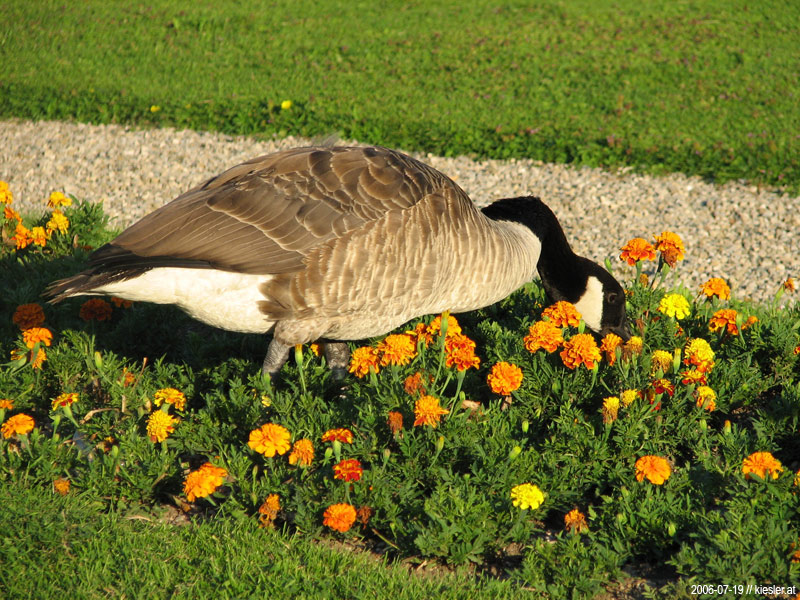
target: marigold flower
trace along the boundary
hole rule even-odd
[[[585,515],[576,508],[565,515],[564,519],[565,523],[565,529],[571,533],[579,533],[588,530],[588,524]]]
[[[706,385],[707,381],[706,374],[696,369],[689,369],[691,370],[686,370],[681,373],[682,376],[681,383],[685,385]]]
[[[341,443],[346,443],[351,444],[353,441],[353,434],[349,429],[343,428],[338,428],[326,431],[321,438],[322,442],[338,441]]]
[[[601,341],[600,352],[604,354],[610,366],[616,362],[616,349],[622,346],[623,342],[621,337],[613,333],[608,333]]]
[[[426,390],[425,385],[423,382],[423,378],[422,373],[418,371],[412,375],[408,376],[404,381],[404,391],[409,395],[413,397],[420,394],[424,394]]]
[[[408,364],[416,355],[416,346],[411,336],[407,334],[389,334],[383,341],[378,344],[377,350],[380,356],[380,362],[381,366],[396,365],[400,366]]]
[[[633,336],[623,345],[622,356],[623,360],[630,360],[634,356],[641,355],[643,348],[643,339],[639,336]]]
[[[723,300],[729,300],[731,292],[730,288],[724,279],[715,277],[708,280],[701,287],[701,293],[710,298],[716,296]]]
[[[596,363],[601,360],[601,355],[593,336],[589,334],[584,333],[582,334],[577,334],[564,343],[564,348],[560,354],[563,364],[568,368],[573,370],[582,364],[588,369],[593,369]]]
[[[380,369],[378,352],[375,348],[368,346],[358,347],[352,354],[348,368],[349,372],[355,375],[359,378],[362,378],[369,374],[371,368],[376,374]]]
[[[0,399],[0,410],[10,410],[14,408],[14,405],[12,400],[7,398],[4,398]]]
[[[16,434],[21,435],[27,435],[34,427],[34,422],[33,418],[23,413],[21,413],[8,418],[0,429],[0,431],[6,440]]]
[[[153,401],[156,406],[161,406],[162,403],[172,404],[177,410],[182,411],[185,409],[186,403],[186,397],[182,392],[174,388],[161,388],[154,395]]]
[[[577,327],[580,323],[581,316],[573,304],[565,301],[559,301],[554,304],[544,309],[542,315],[542,319],[548,319],[557,327],[562,328],[568,326],[572,326]]]
[[[688,316],[691,310],[689,303],[683,295],[679,294],[668,294],[661,299],[658,307],[658,311],[670,317],[680,320]]]
[[[667,231],[663,231],[660,235],[655,237],[655,249],[661,253],[664,260],[670,267],[674,267],[678,260],[683,260],[685,251],[683,242],[677,234]]]
[[[362,525],[366,526],[371,518],[374,514],[374,510],[370,507],[365,505],[360,507],[356,512],[357,519]]]
[[[29,363],[32,369],[41,369],[43,364],[47,360],[47,356],[44,348],[40,347],[36,355],[34,357],[32,349],[29,356]]]
[[[715,402],[717,397],[713,389],[704,385],[700,385],[694,391],[694,396],[698,407],[706,409],[710,412],[715,410],[716,406]]]
[[[458,333],[451,336],[446,336],[445,346],[446,366],[449,368],[454,366],[460,371],[464,371],[469,368],[478,368],[480,364],[480,359],[476,356],[474,352],[476,344],[473,340],[462,334]]]
[[[276,453],[282,455],[289,451],[290,447],[290,432],[284,427],[279,424],[268,423],[255,430],[251,431],[248,442],[248,446],[255,451],[262,454],[267,457],[273,457]]]
[[[510,493],[513,505],[523,510],[538,508],[544,501],[544,494],[537,486],[530,483],[525,483],[513,487]]]
[[[51,346],[53,334],[49,329],[41,327],[32,327],[22,331],[23,339],[29,349],[31,349],[38,343],[48,347]]]
[[[782,285],[784,290],[789,291],[787,292],[793,293],[796,289],[795,283],[793,279],[794,278],[789,277],[784,281]]]
[[[656,257],[655,248],[643,238],[638,237],[630,240],[621,248],[620,260],[626,261],[628,265],[633,266],[638,262],[644,260],[653,261]]]
[[[17,223],[15,230],[15,235],[11,239],[15,244],[17,251],[25,248],[33,242],[30,231],[21,223]]]
[[[446,337],[462,333],[461,327],[456,318],[448,313],[445,313],[447,325],[446,332]],[[443,315],[435,317],[427,328],[427,332],[432,338],[439,336],[441,329],[441,324]]]
[[[68,197],[62,192],[57,191],[51,193],[48,200],[47,205],[50,208],[56,208],[60,206],[72,206],[72,199]]]
[[[753,473],[762,479],[767,479],[767,474],[771,475],[772,479],[777,479],[779,475],[783,470],[781,463],[769,452],[755,452],[744,459],[742,469],[746,479],[749,479]]]
[[[186,478],[184,485],[184,492],[189,502],[194,502],[196,498],[207,497],[215,491],[223,484],[224,480],[228,473],[224,468],[214,466],[211,462],[206,462],[198,469],[189,473]]]
[[[333,466],[334,478],[346,481],[359,481],[361,478],[363,473],[363,469],[360,462],[356,459],[345,459]]]
[[[79,397],[78,393],[62,393],[52,401],[52,410],[55,410],[61,407],[66,407],[78,401]]]
[[[388,414],[387,423],[393,435],[397,435],[403,428],[403,417],[401,413],[396,411],[390,411]]]
[[[292,465],[298,464],[299,466],[306,467],[311,465],[314,455],[314,448],[311,440],[304,438],[295,442],[288,458],[289,463]]]
[[[514,364],[503,361],[494,365],[487,377],[487,382],[492,392],[503,396],[507,396],[520,387],[523,378],[523,374],[520,368]]]
[[[111,296],[110,300],[113,305],[118,308],[126,308],[126,309],[131,307],[133,303],[132,301],[121,298],[115,296]]]
[[[47,241],[49,238],[49,236],[44,228],[45,227],[37,226],[30,229],[30,235],[31,243],[35,244],[41,247],[46,246]]]
[[[4,217],[6,221],[17,221],[18,224],[22,222],[22,219],[18,212],[10,207],[7,204],[4,208]]]
[[[660,370],[663,374],[667,374],[672,369],[673,361],[673,355],[670,353],[663,350],[655,350],[651,356],[651,375],[653,375]]]
[[[620,401],[623,407],[627,407],[631,405],[640,395],[640,391],[633,389],[626,389],[621,393],[620,397]]]
[[[50,219],[46,224],[46,231],[49,236],[56,231],[57,231],[63,234],[67,233],[69,226],[69,219],[60,211],[55,209]]]
[[[709,330],[712,332],[716,332],[722,329],[726,329],[729,334],[734,335],[738,335],[739,331],[738,327],[736,323],[738,312],[733,309],[722,309],[715,312],[712,316],[709,322]]]
[[[613,396],[603,399],[602,414],[604,424],[609,424],[617,420],[620,403],[619,397]]]
[[[674,394],[674,385],[668,379],[662,378],[652,380],[651,384],[655,394],[662,394],[667,393],[671,398]]]
[[[323,524],[330,528],[343,533],[348,531],[355,522],[357,516],[355,508],[351,504],[341,503],[329,506],[324,512],[323,517]]]
[[[87,300],[81,307],[79,313],[80,318],[86,321],[94,320],[102,321],[110,319],[113,311],[112,306],[105,300],[97,298]]]
[[[162,442],[172,433],[174,433],[174,426],[179,422],[177,418],[161,410],[156,410],[149,416],[146,428],[146,432],[151,442],[155,443]]]
[[[59,494],[63,496],[67,495],[69,492],[71,484],[70,480],[65,478],[57,478],[53,483],[54,490]]]
[[[661,485],[671,476],[671,468],[667,460],[663,457],[651,455],[647,455],[638,459],[635,464],[635,474],[637,481],[642,481],[645,477],[652,483],[656,485]]]
[[[693,338],[688,341],[684,350],[684,364],[688,366],[694,366],[696,370],[702,373],[709,373],[713,368],[715,355],[707,341],[701,338]]]
[[[262,527],[271,527],[276,519],[281,508],[278,494],[273,493],[268,495],[258,510],[259,515],[259,522]]]
[[[549,353],[555,352],[564,342],[562,329],[556,325],[553,321],[548,320],[546,321],[538,321],[529,327],[529,334],[523,338],[524,347],[530,352],[535,354],[540,348]]]
[[[413,330],[406,331],[407,335],[411,336],[416,347],[421,341],[426,348],[427,348],[434,339],[428,330],[428,326],[424,323],[418,323]]]
[[[448,410],[444,409],[440,406],[439,399],[429,395],[424,395],[416,401],[414,410],[416,419],[413,424],[415,426],[427,425],[436,428],[439,423],[442,415],[449,414]]]
[[[0,180],[0,204],[4,204],[7,205],[13,203],[13,195],[7,182]]]
[[[12,321],[22,330],[38,327],[44,323],[45,317],[42,307],[38,303],[20,304],[16,309],[12,317]]]

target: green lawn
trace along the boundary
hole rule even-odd
[[[529,157],[550,161],[612,166],[629,165],[653,172],[680,171],[721,181],[737,177],[796,189],[800,180],[798,69],[800,50],[800,4],[718,0],[694,2],[508,2],[365,2],[299,1],[222,3],[162,1],[145,3],[87,1],[79,3],[11,0],[0,6],[0,116],[166,125],[240,133],[323,135],[334,133],[366,142],[451,155],[464,153],[491,157]],[[283,100],[292,100],[292,109],[280,110]]]

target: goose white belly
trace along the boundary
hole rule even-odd
[[[264,333],[272,329],[274,322],[268,320],[259,310],[257,302],[264,299],[258,288],[260,284],[272,278],[268,275],[257,275],[207,269],[162,267],[152,269],[137,277],[94,288],[92,292],[109,294],[133,301],[143,301],[161,304],[175,304],[200,321],[219,328],[246,333]]]

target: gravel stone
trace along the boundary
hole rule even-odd
[[[419,158],[452,177],[480,207],[502,197],[533,195],[541,197],[557,214],[575,251],[600,262],[610,256],[618,276],[627,277],[633,271],[618,260],[619,248],[632,236],[649,239],[667,229],[681,235],[686,247],[686,259],[678,266],[678,278],[694,293],[710,276],[726,278],[736,298],[763,301],[770,299],[787,276],[800,277],[800,199],[736,181],[719,186],[680,173],[657,177],[635,174],[625,169],[615,172],[522,160],[475,160],[465,157],[450,158],[415,154]],[[89,201],[101,201],[114,226],[123,228],[194,186],[232,166],[259,155],[313,142],[299,138],[263,140],[212,133],[170,129],[135,129],[123,126],[10,120],[0,122],[0,179],[8,181],[20,212],[41,212],[50,193],[58,190]]]

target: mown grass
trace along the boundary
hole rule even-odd
[[[10,1],[0,5],[0,116],[177,126],[245,134],[338,135],[366,142],[449,155],[468,154],[484,157],[529,157],[546,161],[617,167],[627,165],[653,172],[679,171],[720,181],[741,178],[797,190],[800,179],[797,54],[800,50],[800,5],[777,1],[759,2],[712,0],[698,3],[586,2],[466,2],[292,2],[184,3],[173,0],[130,4],[93,1],[77,3]],[[281,110],[283,100],[292,100],[292,108]]]
[[[385,588],[402,597],[469,597],[477,595],[592,598],[611,590],[632,597],[691,597],[692,584],[791,585],[800,576],[800,494],[795,473],[800,467],[800,306],[793,300],[785,308],[709,298],[680,287],[676,274],[662,265],[646,285],[636,269],[610,263],[629,291],[629,313],[643,342],[642,351],[604,357],[595,369],[567,367],[558,352],[528,351],[522,341],[547,304],[539,283],[532,283],[496,306],[457,317],[465,333],[476,342],[480,365],[462,372],[445,365],[441,340],[418,345],[418,355],[406,366],[385,366],[378,374],[336,382],[321,359],[306,349],[273,382],[259,374],[266,339],[217,331],[196,323],[173,308],[141,304],[113,309],[109,321],[83,320],[80,298],[44,308],[45,324],[54,336],[40,370],[29,364],[38,347],[28,348],[13,318],[19,305],[38,301],[46,283],[80,269],[88,251],[110,237],[99,205],[81,204],[63,211],[70,221],[68,234],[54,233],[45,245],[17,249],[9,243],[15,219],[7,220],[0,262],[5,289],[0,299],[0,356],[18,355],[0,369],[0,397],[14,406],[1,409],[4,428],[18,413],[33,417],[35,429],[0,439],[0,516],[14,527],[1,544],[6,589],[21,592],[18,574],[73,565],[74,575],[43,578],[44,589],[86,596],[181,597],[215,588],[222,598],[299,589],[313,597],[367,597]],[[472,579],[439,573],[430,581],[413,579],[402,592],[403,568],[370,569],[366,557],[345,557],[314,546],[308,540],[334,540],[366,546],[386,557],[470,570]],[[310,466],[291,465],[285,454],[265,457],[249,448],[250,433],[267,422],[286,427],[293,441],[311,439],[315,454]],[[706,377],[717,398],[713,411],[697,405],[698,384],[684,383],[689,339],[707,339],[715,355]],[[438,427],[414,424],[418,394],[406,382],[415,373],[446,410]],[[189,499],[186,478],[207,461],[228,472],[212,495]],[[521,367],[522,386],[506,399],[491,391],[486,374],[501,360]],[[325,525],[325,509],[339,502],[370,509],[343,534]],[[646,454],[663,457],[672,473],[661,485],[637,479],[635,463]],[[165,410],[180,419],[162,442],[147,438],[150,415]],[[745,460],[755,452],[767,452],[783,466],[761,477],[744,473]],[[544,492],[544,503],[524,510],[512,503],[512,489],[527,482]],[[736,310],[736,334],[709,331],[711,317],[724,307]],[[685,297],[690,314],[676,319],[657,309],[668,292]],[[602,412],[605,400],[629,389],[641,392],[613,418]],[[346,458],[360,461],[360,478],[348,483],[335,478],[334,466]],[[158,389],[177,388],[187,397],[186,408],[154,404]],[[353,443],[323,443],[324,432],[341,426],[353,432]],[[563,518],[574,508],[583,513],[588,530],[568,532]],[[281,508],[265,521],[260,505],[275,493]],[[69,414],[52,402],[65,392],[78,394]],[[158,524],[165,513],[186,515],[188,526]],[[654,369],[654,350],[668,351],[673,364]],[[393,433],[386,420],[390,412],[401,413],[404,428]],[[327,564],[341,565],[341,578],[322,576]],[[71,482],[64,498],[54,495],[57,480]],[[501,582],[475,578],[475,573],[500,573]],[[355,572],[369,573],[357,589]],[[576,327],[565,327],[565,338],[575,338]],[[275,570],[273,581],[257,565]],[[777,296],[791,293],[776,282]]]

